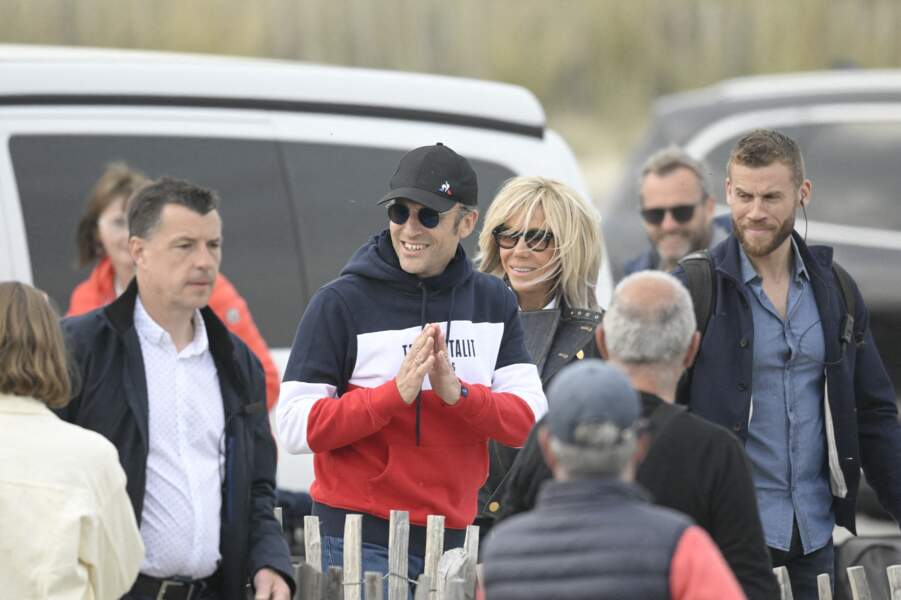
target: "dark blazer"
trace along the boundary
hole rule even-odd
[[[587,358],[600,358],[595,341],[594,332],[604,313],[583,309],[573,309],[562,305],[556,310],[528,311],[520,313],[526,346],[533,361],[538,367],[544,389],[561,368],[572,361]],[[514,463],[519,450],[491,440],[489,444],[489,474],[486,482],[479,492],[479,517],[476,522],[483,528],[483,538],[496,515],[501,509],[508,478],[507,474]]]
[[[273,513],[276,453],[265,405],[265,381],[259,361],[238,338],[231,334],[208,307],[200,310],[207,330],[211,353],[218,372],[225,417],[225,456],[220,539],[220,597],[227,600],[242,600],[247,579],[265,566],[276,570],[294,587],[289,552]],[[141,348],[132,318],[138,290],[135,282],[113,303],[84,315],[62,320],[62,326],[80,378],[79,392],[58,414],[65,420],[102,434],[116,446],[122,466],[127,476],[127,491],[140,525],[145,491],[146,466],[148,454],[148,397]]]
[[[826,410],[827,447],[830,451],[829,467],[836,523],[855,533],[855,509],[861,466],[876,491],[881,503],[897,522],[901,519],[901,437],[894,391],[869,328],[867,308],[855,284],[853,291],[856,298],[852,341],[845,345],[840,340],[846,308],[832,268],[832,249],[824,246],[808,246],[795,231],[793,237],[809,274],[822,325],[825,347]],[[689,406],[692,412],[731,430],[743,440],[747,437],[751,404],[754,332],[752,313],[742,282],[739,243],[733,234],[711,250],[715,282],[714,308],[697,359],[680,386],[678,401]],[[672,274],[686,283],[686,272],[678,266]]]

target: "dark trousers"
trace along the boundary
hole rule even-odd
[[[788,569],[794,600],[818,600],[817,578],[818,574],[828,574],[834,591],[834,548],[831,538],[825,546],[809,554],[804,555],[797,524],[795,521],[793,529],[789,551],[769,548],[773,567],[784,566]]]

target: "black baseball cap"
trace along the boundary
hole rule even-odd
[[[477,176],[468,160],[440,142],[434,145],[419,147],[409,152],[402,158],[396,171],[389,184],[391,191],[380,200],[379,205],[398,198],[405,198],[441,212],[451,209],[457,203],[472,207],[477,206],[478,199]]]

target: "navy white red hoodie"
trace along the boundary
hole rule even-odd
[[[447,528],[461,529],[472,522],[477,512],[477,493],[488,475],[488,438],[513,446],[522,446],[532,426],[548,409],[538,373],[525,350],[515,297],[501,279],[474,271],[461,246],[442,275],[421,279],[402,270],[386,229],[358,250],[337,279],[322,287],[311,299],[297,331],[282,384],[277,411],[277,427],[281,441],[290,453],[314,453],[315,480],[310,491],[317,504],[387,519],[391,510],[407,510],[412,524],[425,525],[428,514],[445,515]],[[449,359],[469,394],[452,407],[443,402],[425,378],[419,399],[411,405],[404,404],[394,381],[405,353],[426,323],[438,322],[446,336]]]

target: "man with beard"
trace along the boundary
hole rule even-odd
[[[833,572],[832,530],[836,524],[855,532],[855,506],[861,466],[884,506],[898,522],[901,518],[901,438],[894,392],[869,329],[867,309],[850,275],[838,278],[830,247],[810,246],[794,231],[795,212],[810,205],[812,190],[797,143],[776,131],[756,130],[740,139],[730,154],[725,190],[735,233],[711,250],[714,282],[713,308],[693,370],[680,387],[679,397],[694,413],[733,430],[743,442],[753,467],[753,477],[766,540],[775,566],[787,566],[796,599],[817,598],[816,575]],[[846,304],[842,286],[848,286],[854,300]],[[687,282],[686,272],[679,266],[673,274]]]
[[[725,216],[714,218],[715,202],[706,179],[704,165],[676,146],[670,146],[652,155],[643,165],[639,181],[641,214],[651,246],[643,253],[625,264],[624,276],[643,270],[652,269],[670,271],[680,259],[691,252],[712,246],[726,239],[731,229],[729,218]]]

